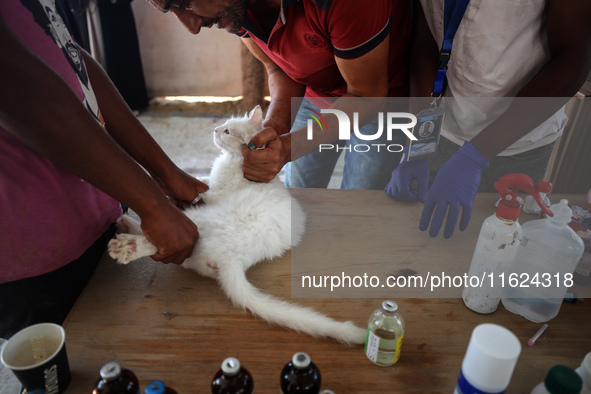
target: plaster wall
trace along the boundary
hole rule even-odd
[[[197,35],[190,34],[172,13],[162,14],[144,0],[136,0],[131,3],[135,18],[142,61],[149,97],[186,95],[190,96],[242,96],[241,82],[242,78],[240,53],[241,43],[238,37],[225,31],[214,28],[204,29]]]

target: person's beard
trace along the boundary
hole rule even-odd
[[[241,29],[246,19],[247,10],[250,4],[250,0],[234,0],[232,3],[224,12],[218,19],[225,19],[228,21],[228,25],[224,27],[228,31],[233,34],[238,33]]]

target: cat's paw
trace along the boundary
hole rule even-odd
[[[121,264],[126,264],[141,257],[147,256],[156,253],[156,249],[153,245],[149,243],[145,237],[131,234],[118,234],[116,238],[111,240],[108,245],[108,252],[111,257]]]

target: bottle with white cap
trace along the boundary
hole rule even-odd
[[[509,384],[522,347],[517,337],[509,330],[499,325],[487,323],[474,327],[466,352],[454,394],[471,394],[504,393]]]
[[[386,300],[382,302],[381,308],[374,311],[370,317],[368,324],[365,351],[366,355],[370,361],[379,366],[390,366],[394,364],[398,361],[400,354],[402,340],[404,336],[404,320],[398,312],[398,307],[397,303],[391,300]]]
[[[242,367],[238,359],[231,357],[224,360],[221,365],[221,369],[215,374],[211,384],[211,390],[212,394],[252,394],[254,387],[254,381],[249,371]]]
[[[131,370],[123,368],[116,362],[110,362],[103,366],[100,371],[100,378],[97,382],[92,394],[140,394],[140,386],[137,377]]]
[[[578,374],[572,369],[563,365],[556,365],[550,369],[544,381],[539,384],[532,390],[531,394],[580,394],[582,386],[582,381]]]
[[[583,387],[580,394],[591,394],[591,351],[585,357],[580,366],[575,370],[581,378],[583,382]]]
[[[292,360],[285,365],[281,373],[280,380],[280,394],[319,394],[321,386],[321,375],[319,369],[311,360],[310,356],[303,352],[298,352],[293,355]]]

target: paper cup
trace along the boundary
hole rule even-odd
[[[0,357],[3,364],[12,371],[25,388],[29,391],[40,389],[44,390],[46,394],[56,394],[63,393],[69,385],[71,378],[65,345],[65,331],[60,325],[49,323],[41,323],[23,329],[10,338],[3,348]]]

